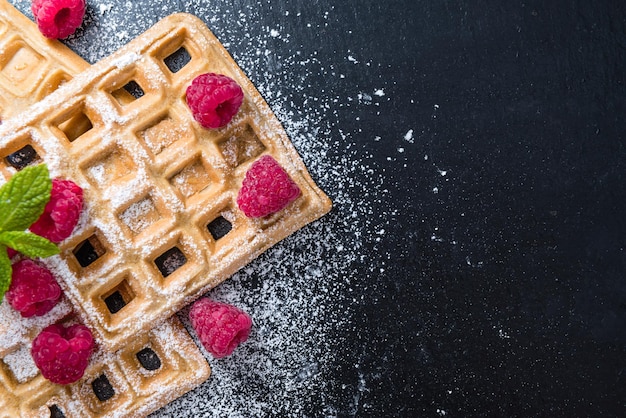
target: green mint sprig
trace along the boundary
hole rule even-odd
[[[42,237],[26,231],[42,214],[50,198],[52,184],[47,166],[45,164],[27,167],[17,173],[0,188],[0,302],[10,285],[12,272],[10,259],[7,254],[7,246],[31,258],[44,258],[60,253],[57,245]]]

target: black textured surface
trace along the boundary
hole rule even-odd
[[[93,263],[99,257],[94,248],[89,241],[85,240],[80,247],[76,249],[74,253],[79,263],[83,268]]]
[[[185,264],[187,260],[185,256],[181,250],[177,247],[173,247],[154,260],[157,267],[163,276],[163,277],[167,277],[179,268]]]
[[[22,148],[11,154],[6,157],[7,162],[17,170],[21,170],[38,159],[39,157],[37,153],[31,145],[27,145]]]
[[[326,393],[308,393],[303,414],[310,416],[440,416],[457,417],[480,416],[624,416],[626,412],[626,223],[623,212],[626,201],[626,10],[624,1],[535,1],[310,0],[213,2],[152,2],[139,0],[137,10],[154,20],[176,10],[195,13],[205,20],[237,60],[250,52],[244,27],[253,39],[268,28],[280,27],[290,40],[266,45],[274,52],[249,75],[254,84],[264,85],[264,72],[279,67],[273,56],[313,57],[325,70],[301,87],[301,97],[289,93],[300,76],[297,68],[276,83],[273,104],[278,104],[281,92],[293,101],[282,106],[302,109],[306,97],[336,96],[325,116],[333,131],[354,144],[350,158],[371,158],[372,172],[354,170],[355,181],[364,176],[380,178],[387,192],[372,198],[369,225],[385,225],[382,240],[369,240],[353,266],[354,276],[364,278],[351,284],[348,303],[326,309],[350,316],[350,323],[331,336],[333,356],[324,360],[332,366],[323,369]],[[384,89],[384,98],[360,106],[352,105],[357,92]],[[115,14],[115,6],[107,17],[136,35],[135,16]],[[79,49],[98,31],[89,26],[68,44]],[[253,23],[237,25],[238,10],[254,10]],[[340,166],[346,147],[337,147],[326,155]],[[239,388],[246,393],[281,390],[260,386]],[[323,399],[335,402],[333,412],[324,409]],[[357,187],[350,192],[357,203],[362,197]],[[323,185],[332,199],[337,191],[327,184]],[[286,392],[284,409],[293,400]],[[367,384],[356,392],[359,380]]]
[[[365,145],[378,156],[387,177],[393,179],[388,199],[404,201],[383,243],[372,248],[373,252],[392,251],[394,259],[357,311],[362,320],[353,345],[346,346],[339,358],[348,358],[356,348],[365,358],[360,369],[380,373],[379,385],[371,386],[361,401],[368,406],[357,416],[374,416],[385,411],[400,416],[442,415],[453,416],[622,416],[626,411],[626,305],[624,204],[626,200],[625,86],[626,44],[624,2],[505,2],[403,2],[405,7],[371,3],[345,16],[364,23],[351,34],[358,51],[390,66],[346,77],[364,84],[375,78],[394,82],[384,90],[393,100],[378,108],[384,119],[367,109],[359,115],[362,132],[386,132],[381,141]],[[402,160],[388,162],[384,158],[391,153],[388,138],[403,136],[407,126],[415,127],[415,146],[406,147]],[[432,162],[442,163],[447,173],[438,193],[427,195],[422,192],[433,185]],[[339,369],[347,375],[356,371],[348,361]],[[350,132],[351,110],[341,116]]]
[[[221,216],[219,216],[207,225],[207,229],[208,229],[211,235],[216,241],[223,237],[227,234],[232,230],[232,224],[228,220]]]
[[[50,418],[66,418],[62,411],[60,409],[57,405],[53,405],[49,407],[50,411]]]

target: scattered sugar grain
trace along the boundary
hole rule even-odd
[[[141,55],[137,53],[133,52],[125,55],[120,56],[118,59],[114,60],[111,64],[119,69],[124,69],[128,67],[141,59]]]
[[[146,215],[156,210],[156,209],[151,199],[147,198],[134,203],[120,215],[120,219],[136,233],[140,232],[146,228],[151,224],[150,220],[146,219]]]
[[[100,15],[103,15],[111,10],[113,6],[112,4],[101,4],[100,3],[99,8]]]
[[[30,345],[23,345],[17,350],[5,356],[2,360],[8,367],[15,378],[19,383],[24,383],[33,378],[38,374],[38,370],[32,358],[30,351]]]
[[[235,51],[235,59],[252,80],[278,116],[317,183],[329,194],[334,203],[333,212],[282,241],[211,292],[209,296],[238,306],[252,314],[254,325],[250,338],[229,357],[217,360],[203,350],[212,367],[212,377],[198,388],[156,412],[153,417],[305,416],[312,405],[326,411],[336,411],[336,415],[349,414],[354,405],[333,393],[333,335],[352,325],[350,311],[338,311],[332,307],[349,304],[347,283],[356,283],[367,279],[355,275],[350,266],[369,259],[363,252],[367,242],[381,226],[368,220],[375,212],[370,198],[380,191],[383,181],[373,175],[373,156],[360,152],[350,132],[341,132],[327,116],[348,103],[335,97],[305,91],[307,80],[319,75],[330,76],[332,71],[313,56],[304,63],[298,53],[282,55],[270,45],[276,37],[287,38],[289,33],[259,30],[257,23],[264,4],[259,0],[234,6],[227,2],[209,4],[196,1],[185,3],[164,3],[161,9],[147,14],[141,5],[129,2],[108,8],[109,1],[92,0],[88,11],[90,22],[84,29],[92,39],[106,39],[106,42],[89,42],[78,36],[66,41],[75,51],[92,63],[105,57],[153,24],[155,20],[173,12],[186,11],[207,17],[209,25],[223,44]],[[29,14],[30,1],[15,0],[15,4]],[[349,50],[346,59],[354,65],[362,65]],[[188,306],[179,315],[188,328]],[[138,57],[127,57],[117,63],[124,67]],[[303,94],[307,94],[299,108],[292,103]],[[379,266],[371,265],[371,273],[378,274]],[[118,117],[112,108],[108,120]],[[93,14],[93,10],[105,10],[104,15]],[[282,63],[279,67],[269,64],[268,60]],[[104,176],[92,168],[90,174]],[[120,15],[135,17],[128,20]],[[356,394],[359,382],[355,382]]]

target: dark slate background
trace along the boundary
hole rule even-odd
[[[362,89],[384,88],[385,98],[378,106],[346,106],[340,100],[328,111],[331,126],[355,144],[355,158],[372,155],[373,175],[383,178],[388,192],[372,202],[371,225],[385,224],[384,240],[367,240],[363,262],[352,267],[368,281],[353,284],[357,302],[328,309],[350,311],[351,323],[336,335],[333,373],[326,375],[336,399],[353,397],[350,390],[359,372],[378,376],[361,395],[361,408],[337,408],[338,416],[503,416],[626,416],[626,223],[624,219],[626,168],[626,1],[523,1],[321,0],[177,2],[138,0],[136,10],[156,18],[177,11],[189,11],[211,23],[206,4],[217,14],[227,8],[257,10],[246,30],[259,31],[279,25],[290,35],[289,42],[270,45],[283,57],[296,49],[343,74],[345,78],[312,77],[303,95],[325,91],[346,99]],[[113,7],[108,18],[126,24],[131,36],[145,30],[135,16],[116,14]],[[211,27],[217,36],[242,30],[223,15]],[[305,11],[316,30],[305,30],[295,11]],[[236,57],[246,52],[245,45],[231,42],[227,49]],[[89,44],[92,31],[87,30],[69,46]],[[307,415],[324,415],[313,395]],[[375,275],[369,265],[385,261],[386,269]],[[353,65],[348,54],[377,65]],[[446,174],[434,179],[433,167],[440,164]],[[341,164],[340,151],[328,155]],[[413,129],[412,144],[403,138]],[[354,357],[360,357],[359,371],[354,368]],[[260,83],[259,75],[251,74],[253,82]],[[278,86],[288,94],[289,84]],[[391,215],[388,207],[400,208]]]

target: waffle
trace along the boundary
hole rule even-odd
[[[54,385],[43,378],[33,364],[29,351],[32,340],[44,327],[53,323],[75,321],[74,308],[68,297],[64,297],[46,316],[24,319],[4,301],[0,306],[0,417],[63,416],[67,417],[110,416],[144,416],[195,387],[208,378],[210,371],[205,359],[175,317],[167,320],[160,326],[134,339],[116,352],[107,351],[103,346],[92,356],[89,367],[80,382],[67,386]],[[61,43],[43,38],[34,24],[4,0],[0,0],[0,119],[6,119],[24,112],[28,106],[42,99],[78,73],[88,68],[88,64]],[[110,399],[101,400],[97,397],[111,394]],[[18,159],[14,154],[13,163],[25,156],[18,154]]]
[[[58,385],[51,383],[41,376],[33,363],[27,346],[22,346],[0,360],[0,418],[31,417],[64,417],[68,418],[101,417],[140,417],[145,416],[192,389],[205,380],[209,374],[208,364],[178,319],[174,316],[150,331],[134,338],[123,348],[115,352],[99,350],[93,354],[84,376],[78,381],[69,385]]]
[[[0,170],[6,177],[16,171],[9,156],[31,149],[32,161],[45,161],[54,175],[71,178],[84,189],[86,214],[72,236],[61,244],[61,255],[44,260],[48,266],[63,282],[66,293],[99,343],[111,350],[119,349],[126,340],[146,331],[227,278],[272,245],[329,211],[331,204],[327,196],[316,186],[279,122],[255,88],[203,22],[189,14],[174,14],[164,19],[117,52],[83,72],[25,112],[0,126]],[[266,218],[247,219],[235,204],[236,197],[247,169],[262,155],[272,155],[299,186],[303,194],[283,210]],[[238,81],[244,92],[244,101],[239,112],[227,127],[213,131],[201,128],[194,120],[185,102],[185,89],[197,75],[209,72],[225,74]]]
[[[55,90],[62,84],[71,79],[73,74],[77,74],[88,68],[89,64],[60,42],[49,40],[43,37],[34,23],[18,11],[5,0],[0,0],[0,119],[3,120],[20,113]]]

